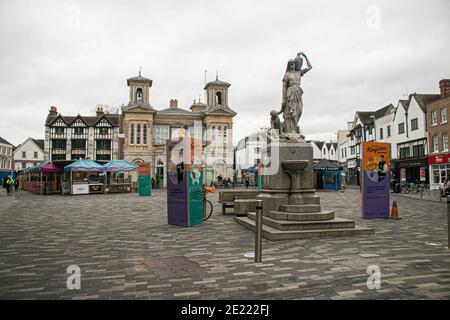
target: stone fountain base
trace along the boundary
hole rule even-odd
[[[279,161],[275,161],[271,158],[272,163],[277,163],[278,169],[275,174],[263,176],[263,188],[257,199],[263,200],[263,237],[271,241],[325,237],[367,235],[374,234],[374,229],[369,228],[357,227],[354,221],[335,217],[335,211],[322,211],[320,203],[320,197],[314,193],[313,153],[311,145],[305,142],[285,142],[279,144],[276,149],[269,145],[269,155],[278,149]],[[255,213],[249,213],[247,217],[235,217],[235,221],[250,230],[255,231]]]

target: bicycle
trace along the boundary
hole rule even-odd
[[[203,186],[203,221],[205,221],[209,219],[212,215],[213,211],[213,206],[211,201],[207,199],[206,198],[206,194],[209,193],[213,193],[215,192],[215,188],[212,187],[210,188]],[[208,206],[208,210],[207,208]]]

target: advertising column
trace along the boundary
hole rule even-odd
[[[145,162],[147,163],[143,163],[139,164],[139,176],[138,185],[139,195],[142,196],[151,196],[151,166],[150,162]]]
[[[362,171],[361,216],[368,219],[379,218],[390,218],[390,143],[367,142],[363,142],[363,156],[361,169]]]

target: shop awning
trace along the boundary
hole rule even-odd
[[[342,170],[342,168],[337,164],[330,161],[326,159],[322,159],[319,161],[313,166],[314,170],[335,171]]]
[[[44,162],[40,163],[34,166],[27,168],[23,171],[23,173],[36,172],[40,172],[40,168],[41,168],[47,165],[48,164],[50,163],[48,162]]]
[[[126,172],[139,170],[137,166],[131,164],[124,160],[113,160],[103,165],[103,167],[104,171],[113,172]]]
[[[52,162],[50,162],[46,164],[46,165],[39,168],[40,171],[46,173],[62,173],[63,171],[63,169],[59,167],[58,167]]]
[[[88,172],[102,172],[106,170],[103,167],[103,166],[92,160],[80,159],[71,164],[64,167],[64,171]]]

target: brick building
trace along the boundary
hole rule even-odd
[[[435,189],[443,186],[444,180],[450,177],[450,158],[448,137],[450,129],[450,124],[448,120],[448,116],[450,111],[450,79],[444,79],[439,82],[440,90],[440,98],[437,100],[432,102],[427,105],[427,119],[429,151],[428,159],[430,179],[430,187]]]

